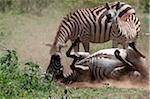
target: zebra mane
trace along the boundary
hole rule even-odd
[[[131,14],[129,13],[127,13],[123,15],[120,19],[123,21],[127,21],[127,20]]]
[[[70,18],[73,13],[71,12],[62,18],[65,20],[70,21]]]
[[[116,7],[118,2],[114,2],[110,3],[110,4],[112,8]],[[120,1],[120,5],[123,5],[127,3],[121,2]]]

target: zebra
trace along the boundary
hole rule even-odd
[[[71,51],[76,44],[78,41],[79,43],[79,39],[77,39],[71,46],[66,53],[67,57],[73,58],[74,59],[71,65],[73,71],[71,73],[64,75],[63,73],[61,76],[61,82],[67,84],[78,81],[91,80],[89,81],[97,80],[99,81],[107,79],[112,79],[119,80],[123,76],[127,74],[133,74],[131,75],[137,74],[142,75],[140,76],[145,77],[147,76],[143,74],[143,71],[141,72],[142,65],[140,64],[140,67],[136,66],[137,64],[141,63],[143,63],[145,59],[145,56],[143,55],[135,48],[134,43],[130,43],[128,49],[120,49],[118,48],[106,49],[98,51],[97,52],[90,55],[89,53],[89,55],[85,52],[84,51],[85,55],[83,53],[81,54],[78,52],[71,53]],[[59,61],[61,60],[56,60],[55,58],[55,61]],[[58,65],[61,67],[61,64]],[[137,61],[136,62],[136,63],[133,62]],[[56,65],[51,65],[54,66]]]
[[[141,61],[141,63],[143,62],[144,64],[145,56],[140,53],[135,47],[133,42],[131,43],[130,43],[128,48],[127,50],[123,49],[115,48],[110,49],[106,49],[98,51],[97,52],[92,54],[85,57],[85,56],[83,57],[82,55],[78,55],[79,53],[74,54],[74,53],[69,55],[68,53],[70,53],[70,49],[67,52],[67,56],[73,58],[74,56],[74,61],[72,62],[71,67],[74,66],[73,71],[73,73],[69,73],[72,75],[68,75],[68,78],[75,77],[76,77],[77,80],[83,80],[83,77],[90,76],[91,76],[91,79],[102,80],[106,79],[107,78],[118,79],[122,77],[124,75],[130,73],[134,74],[136,72],[142,75],[143,76],[140,71],[141,71],[142,65],[140,68],[135,65],[138,65]],[[133,63],[136,59],[137,63]],[[131,60],[126,60],[129,58],[131,58]],[[69,47],[71,48],[73,47]],[[145,74],[144,76],[146,76]],[[74,47],[74,44],[73,45]]]
[[[139,33],[141,29],[140,26],[141,24],[139,18],[137,17],[133,14],[128,14],[130,13],[124,14],[120,19],[119,14],[119,12],[118,12],[120,5],[119,1],[117,4],[117,7],[115,8],[110,7],[107,2],[106,5],[106,10],[107,8],[106,14],[107,18],[107,22],[111,22],[112,23],[112,27],[111,38],[114,40],[112,40],[114,45],[112,46],[116,47],[119,45],[117,44],[122,44],[123,46],[123,48],[127,48],[129,43],[132,42],[136,42],[138,36],[138,32]]]
[[[78,37],[76,36],[80,36],[81,42],[83,45],[85,52],[89,52],[89,46],[90,46],[89,42],[96,43],[103,43],[108,41],[112,38],[110,38],[111,30],[111,22],[107,22],[107,19],[106,14],[107,10],[105,6],[97,6],[99,7],[91,8],[87,8],[77,9],[76,11],[72,12],[65,17],[63,19],[60,25],[59,26],[58,30],[54,39],[54,41],[51,47],[50,53],[53,54],[55,54],[55,52],[61,52],[61,48],[65,46],[67,41],[70,40],[73,44],[73,41]],[[135,10],[130,5],[123,2],[120,2],[120,5],[118,11],[119,17],[121,17],[126,14],[128,13],[131,14],[135,14]],[[75,52],[79,52],[79,44],[75,46],[74,49]],[[111,4],[112,9],[117,7],[117,2]]]
[[[81,60],[75,64],[75,67],[78,67],[78,65],[86,67],[90,67],[89,68],[94,78],[101,81],[107,79],[107,78],[118,79],[122,77],[122,75],[129,74],[135,74],[133,73],[137,72],[143,77],[147,78],[147,73],[144,67],[145,65],[145,56],[143,55],[139,52],[137,52],[137,49],[135,50],[134,51],[135,47],[131,49],[132,45],[133,44],[129,44],[129,47],[125,50],[126,49],[121,49],[117,48],[107,49],[101,50],[89,56],[88,57]],[[122,58],[123,59],[116,57],[118,52],[120,55]]]

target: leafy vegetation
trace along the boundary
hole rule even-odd
[[[41,77],[41,72],[39,67],[40,66],[31,62],[28,62],[24,65],[26,65],[24,69],[20,69],[19,66],[21,65],[19,62],[19,58],[14,50],[5,50],[7,51],[6,54],[0,57],[0,92],[0,96],[1,98],[22,97],[37,97],[39,93],[40,92],[41,92],[40,95],[47,95],[44,93],[51,94],[49,93],[53,90],[57,90],[57,87],[53,87],[54,85],[54,83],[53,82],[49,83],[46,79]]]

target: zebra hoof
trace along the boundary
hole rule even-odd
[[[119,68],[115,68],[111,73],[111,78],[117,80],[119,80],[122,74],[121,73],[121,69]]]
[[[70,80],[71,79],[65,78],[60,82],[66,85],[72,84],[74,82]]]
[[[136,71],[133,71],[129,73],[129,76],[130,80],[135,81],[140,81],[142,78],[140,72]]]

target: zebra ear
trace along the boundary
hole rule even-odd
[[[119,1],[116,5],[116,10],[118,10],[120,6],[120,2]]]
[[[110,8],[108,3],[105,4],[107,5],[105,5],[107,10],[111,9]]]

